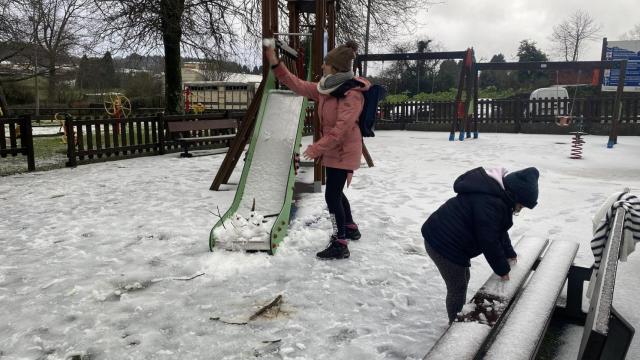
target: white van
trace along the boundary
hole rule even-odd
[[[565,107],[566,101],[569,97],[567,89],[561,86],[551,86],[553,87],[540,88],[533,91],[530,95],[530,100],[554,99],[550,103],[542,106],[538,105],[536,110],[533,103],[529,104],[529,116],[552,115],[556,116],[561,115],[567,115],[566,106]],[[564,101],[557,101],[559,100],[566,100]]]

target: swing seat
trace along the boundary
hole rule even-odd
[[[573,118],[572,116],[556,116],[556,125],[563,127],[567,127],[567,126],[571,125]]]

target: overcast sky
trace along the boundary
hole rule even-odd
[[[456,51],[474,47],[477,61],[489,61],[492,55],[503,52],[507,61],[516,60],[517,47],[522,39],[536,40],[538,47],[553,58],[558,58],[552,52],[550,37],[553,26],[568,18],[576,9],[581,9],[589,13],[601,27],[600,39],[589,43],[580,60],[600,60],[601,38],[606,36],[610,40],[616,40],[640,22],[640,0],[539,0],[535,1],[513,0],[445,0],[441,3],[433,6],[418,15],[418,29],[412,34],[403,38],[414,41],[426,37],[432,38],[446,50]]]

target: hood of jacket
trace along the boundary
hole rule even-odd
[[[463,174],[456,179],[454,183],[454,191],[459,194],[483,194],[497,197],[503,199],[512,209],[515,205],[514,200],[510,198],[506,192],[495,179],[488,175],[483,167],[478,167]]]
[[[339,98],[343,98],[347,92],[351,90],[356,91],[364,92],[368,90],[371,86],[370,82],[364,78],[360,77],[356,77],[347,81],[341,85],[329,95]]]

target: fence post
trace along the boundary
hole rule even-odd
[[[516,103],[512,103],[515,109],[514,119],[515,121],[515,132],[517,133],[521,133],[522,131],[521,118],[523,114],[522,105],[521,99],[518,98],[515,102]]]
[[[21,118],[22,125],[21,126],[21,147],[26,148],[26,152],[28,165],[28,171],[35,171],[35,164],[34,149],[32,129],[31,119],[31,115],[22,115]]]
[[[76,152],[75,129],[73,117],[69,115],[65,114],[64,124],[67,140],[67,154],[68,160],[66,164],[67,167],[77,167]]]
[[[164,114],[162,113],[158,113],[157,115],[158,123],[157,127],[158,135],[158,140],[159,142],[157,152],[161,155],[165,154],[165,141],[164,136],[165,132],[164,119]]]

